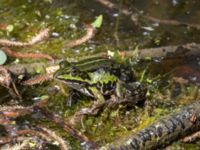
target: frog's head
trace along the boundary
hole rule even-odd
[[[140,82],[132,82],[130,83],[120,82],[120,88],[118,89],[119,91],[117,92],[121,92],[120,94],[125,100],[132,101],[136,104],[143,103],[146,98],[146,94],[147,90]]]
[[[59,64],[59,68],[60,67],[56,72],[54,75],[55,78],[59,78],[60,76],[65,74],[69,74],[70,72],[71,65],[68,61],[64,60],[65,61],[61,61]]]

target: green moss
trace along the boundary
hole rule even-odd
[[[12,39],[13,38],[19,41],[26,41],[43,29],[50,27],[53,33],[58,33],[58,37],[52,36],[47,40],[33,46],[21,48],[13,48],[14,50],[24,52],[37,52],[49,54],[59,59],[64,59],[77,60],[84,57],[89,57],[93,55],[99,54],[99,52],[110,52],[120,62],[127,62],[135,68],[138,76],[148,89],[148,101],[154,105],[152,109],[152,114],[148,114],[148,108],[144,107],[139,108],[135,107],[128,108],[120,106],[118,109],[105,109],[100,115],[93,117],[85,117],[82,122],[76,125],[77,129],[83,132],[93,140],[100,144],[104,144],[116,140],[122,136],[126,136],[144,128],[161,117],[167,114],[173,109],[181,104],[186,104],[190,103],[194,97],[199,98],[197,88],[192,85],[186,85],[185,90],[181,96],[172,99],[172,87],[168,86],[167,82],[172,80],[168,76],[158,73],[160,67],[153,65],[153,59],[147,59],[144,64],[142,61],[136,61],[134,52],[134,58],[121,58],[118,51],[125,50],[132,50],[137,46],[143,47],[147,46],[151,47],[157,45],[163,45],[183,42],[184,43],[191,41],[194,42],[199,40],[199,31],[189,29],[184,35],[181,28],[171,27],[164,29],[164,27],[155,27],[155,31],[150,32],[145,36],[143,31],[137,29],[137,27],[133,27],[133,23],[128,19],[120,21],[120,28],[116,32],[114,28],[115,22],[115,18],[108,15],[103,12],[96,14],[90,9],[97,6],[84,1],[37,0],[0,0],[0,38]],[[73,114],[83,108],[91,106],[93,101],[87,97],[83,97],[76,103],[70,107],[66,105],[70,90],[66,86],[61,87],[56,81],[50,81],[37,86],[27,87],[18,87],[23,98],[22,105],[30,105],[35,102],[32,98],[47,94],[50,98],[47,108],[54,113],[60,115],[66,120],[73,116]],[[104,17],[104,21],[102,27],[97,32],[94,38],[89,42],[74,48],[65,48],[65,45],[72,40],[80,38],[85,34],[84,23],[91,23],[97,15],[103,13]],[[60,128],[45,119],[38,122],[32,118],[32,122],[36,121],[38,124],[42,124],[54,130],[64,137],[69,139],[74,149],[81,149],[79,142],[66,133]],[[178,143],[172,146],[177,149],[182,146],[191,149],[196,147],[196,144],[184,144]],[[20,59],[20,63],[31,63],[37,60],[27,59]],[[117,32],[119,36],[118,46],[116,40],[112,34]],[[0,93],[3,98],[6,91],[1,89]],[[55,86],[62,88],[62,92],[56,90]],[[9,103],[9,101],[2,100],[2,103]],[[9,58],[9,63],[15,60]],[[41,68],[36,72],[41,73]],[[166,40],[169,36],[173,38]],[[173,30],[172,34],[169,30]]]

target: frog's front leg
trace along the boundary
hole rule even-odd
[[[120,79],[116,84],[115,93],[116,97],[115,98],[117,97],[119,100],[119,98],[123,98],[124,96],[125,91],[123,83]]]
[[[94,87],[90,88],[91,92],[93,93],[94,97],[96,100],[96,102],[95,100],[90,108],[84,108],[81,110],[82,114],[87,115],[96,115],[101,111],[105,104],[105,99],[101,92],[96,88],[92,88]]]
[[[82,109],[82,114],[96,115],[105,107],[114,107],[120,105],[121,100],[122,101],[124,102],[125,93],[126,93],[125,89],[123,84],[120,81],[116,83],[115,94],[110,96],[112,97],[109,100],[105,101],[104,97],[100,91],[96,88],[92,88],[90,89],[92,92],[97,101],[96,101],[93,103],[91,108],[86,108]]]
[[[98,103],[104,103],[105,101],[105,99],[101,92],[95,87],[90,87],[92,88],[89,88],[93,94],[94,96],[94,97]]]
[[[74,104],[75,104],[79,101],[82,100],[80,99],[84,97],[82,96],[85,96],[78,91],[73,89],[69,92],[69,96],[66,102],[66,105],[70,107]]]

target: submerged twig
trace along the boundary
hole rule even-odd
[[[31,106],[24,107],[22,106],[1,106],[0,109],[0,114],[6,117],[11,118],[15,118],[21,116],[25,116],[23,115],[29,114],[33,112],[35,107],[39,106],[42,107],[45,105],[46,105],[47,101],[47,100],[44,100],[40,101],[36,103]]]
[[[16,141],[20,141],[21,139],[20,137],[25,135],[27,136],[28,134],[28,136],[32,135],[33,136],[37,136],[42,138],[49,142],[52,141],[57,141],[59,143],[62,150],[68,150],[72,148],[70,147],[69,143],[66,142],[68,141],[65,141],[54,132],[49,129],[42,127],[40,127],[34,130],[32,129],[28,129],[20,130],[16,131],[15,136],[10,136],[5,138],[1,138],[0,141],[0,145],[2,145],[8,143],[9,143],[15,140]],[[23,141],[27,139],[31,139],[29,138],[24,138],[26,137],[22,138]]]
[[[91,25],[85,25],[86,33],[84,36],[79,39],[72,41],[65,45],[66,48],[70,48],[81,45],[82,44],[88,41],[94,36],[96,29]]]
[[[184,137],[181,141],[186,143],[190,143],[196,141],[198,139],[200,139],[200,131],[195,132],[194,134]]]
[[[187,26],[193,28],[195,28],[199,30],[200,29],[200,25],[196,24],[194,24],[182,22],[175,20],[163,19],[159,19],[155,17],[153,17],[149,15],[141,15],[142,17],[150,21],[156,22],[160,24],[166,25],[170,25],[183,26]]]
[[[200,51],[200,44],[192,43],[187,43],[189,44],[178,45],[170,46],[166,46],[155,48],[148,48],[139,50],[139,54],[138,55],[139,59],[143,59],[147,57],[158,58],[178,58],[183,57],[181,58],[194,56],[196,57],[200,54],[199,49]]]
[[[25,115],[30,114],[34,112],[34,110],[33,108],[37,106],[43,107],[46,104],[47,100],[42,100],[31,106],[26,107],[20,106],[1,106],[0,109],[0,124],[4,126],[7,132],[11,134],[10,135],[9,137],[0,138],[0,145],[8,143],[10,143],[15,136],[16,135],[18,134],[18,131],[16,131],[15,125],[12,120],[15,118],[20,117]]]
[[[0,138],[0,145],[2,145],[8,143],[9,143],[15,139],[17,139],[22,135],[32,135],[39,136],[43,138],[48,141],[53,140],[57,141],[60,145],[62,149],[63,150],[67,150],[71,149],[71,148],[68,142],[60,137],[54,132],[49,129],[42,127],[38,127],[40,128],[36,129],[40,131],[32,130],[28,129],[15,131],[14,136],[11,136]],[[12,119],[14,118],[22,116],[33,113],[35,109],[39,107],[41,108],[46,104],[47,100],[42,100],[44,101],[37,102],[37,103],[33,105],[28,107],[18,106],[4,106],[0,107],[0,124],[5,126],[6,129],[9,128],[10,131],[9,125],[13,125],[11,120],[10,122],[11,117]],[[14,126],[13,129],[10,130],[14,130]]]
[[[7,55],[18,58],[37,58],[35,59],[44,58],[52,61],[55,59],[53,57],[47,54],[37,53],[28,53],[16,52],[7,47],[5,47],[1,49],[7,54]]]
[[[12,50],[9,48],[7,47],[15,47],[13,46],[18,47],[31,46],[40,42],[44,40],[49,37],[49,33],[50,29],[48,28],[47,28],[43,30],[35,36],[33,38],[27,42],[12,41],[4,39],[0,39],[0,45],[2,45],[5,47],[1,50],[6,51],[4,52],[8,54],[7,55],[14,57],[21,58],[44,58],[50,60],[54,60],[53,57],[47,54],[28,53],[16,52]]]
[[[51,29],[47,28],[41,31],[35,36],[30,40],[27,42],[12,41],[4,39],[0,39],[0,45],[6,46],[11,47],[9,46],[21,47],[26,46],[30,46],[40,42],[49,37],[49,34],[50,30]]]
[[[9,118],[15,118],[21,116],[25,116],[23,115],[30,114],[32,112],[31,107],[16,106],[2,106],[1,111],[0,109],[0,114],[1,114],[6,117]]]
[[[194,56],[196,57],[200,55],[200,44],[198,43],[187,43],[189,44],[178,45],[170,46],[166,46],[153,48],[149,48],[139,49],[138,52],[137,57],[138,59],[153,58],[184,58]],[[135,57],[135,53],[133,49],[132,51],[120,51],[119,54],[120,55],[124,57]],[[95,56],[102,56],[106,57],[110,55],[109,54],[105,52],[101,52],[103,53],[96,54]]]
[[[66,140],[64,140],[54,132],[49,129],[42,127],[40,128],[45,132],[52,138],[56,140],[60,145],[62,149],[63,150],[67,150],[71,149],[70,145],[69,144]]]
[[[23,85],[28,85],[31,86],[29,85],[41,84],[45,82],[46,81],[52,80],[53,78],[53,74],[47,74],[49,73],[45,74],[33,77],[33,78],[26,80],[21,83]]]
[[[31,107],[16,106],[2,106],[2,108],[0,110],[0,114],[1,114],[6,117],[11,118],[15,118],[21,116],[25,116],[23,115],[29,114],[33,111]]]
[[[84,143],[88,146],[95,148],[98,146],[92,141],[87,138],[89,137],[87,137],[79,131],[72,127],[73,126],[63,120],[60,116],[56,115],[55,115],[46,109],[43,108],[39,106],[34,108],[38,110],[41,112],[41,113],[51,121],[57,124],[63,128],[63,130],[64,130],[72,136],[77,139]]]

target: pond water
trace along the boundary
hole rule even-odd
[[[118,8],[112,9],[94,0],[22,0],[18,1],[10,0],[0,0],[0,38],[5,39],[21,41],[26,41],[32,37],[41,30],[50,27],[51,31],[51,35],[49,39],[38,44],[28,47],[13,47],[13,50],[23,52],[39,52],[51,55],[56,58],[61,59],[78,60],[85,57],[89,57],[101,53],[116,53],[119,51],[134,51],[138,46],[139,49],[184,44],[193,42],[200,43],[200,29],[189,25],[193,24],[200,25],[200,1],[194,0],[142,0],[112,0]],[[191,103],[194,99],[199,98],[198,86],[200,81],[199,58],[197,57],[180,59],[176,57],[173,59],[139,60],[131,57],[124,60],[130,65],[135,68],[137,75],[148,88],[148,98],[151,104],[151,108],[143,108],[139,107],[126,110],[122,107],[112,111],[106,110],[100,116],[85,118],[81,124],[77,124],[75,127],[100,145],[104,145],[115,140],[120,136],[125,136],[141,129],[145,127],[160,117],[170,112],[175,109]],[[35,102],[34,98],[44,95],[49,95],[50,99],[48,106],[49,110],[60,115],[64,118],[69,119],[74,113],[74,112],[91,104],[87,97],[83,97],[83,99],[70,107],[66,105],[69,94],[69,89],[65,86],[54,81],[30,87],[19,86],[18,88],[23,100],[16,100],[11,97],[5,88],[0,88],[0,104],[4,105],[19,104],[27,106]],[[61,128],[43,118],[38,121],[33,118],[36,116],[28,116],[20,119],[18,127],[26,124],[35,126],[42,124],[51,129],[57,131],[60,135],[69,140],[73,149],[82,149],[80,143],[68,134],[63,132]],[[85,29],[84,24],[92,23],[99,14],[103,14],[103,23],[100,29],[98,29],[94,37],[89,41],[79,46],[72,48],[66,48],[65,45],[71,41],[82,37],[85,33]],[[9,56],[6,65],[11,65],[19,63],[47,62],[43,60],[21,59],[17,59]],[[170,147],[174,149],[180,148],[184,149],[191,148],[198,149],[199,143],[191,144],[185,144],[177,142]],[[156,18],[160,20],[167,20],[170,22],[164,23],[157,23],[143,16],[148,16]],[[182,77],[188,81],[187,84],[173,80],[173,76]],[[172,25],[169,20],[175,20],[183,23],[183,25]],[[124,9],[136,15],[127,15],[123,13]],[[60,88],[62,92],[55,91],[56,87]],[[153,108],[153,114],[149,113]]]

